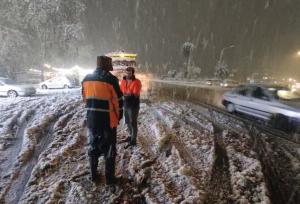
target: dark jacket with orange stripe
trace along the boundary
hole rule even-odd
[[[141,86],[141,81],[133,76],[133,79],[129,80],[125,76],[121,82],[121,91],[123,92],[124,96],[124,106],[127,107],[139,107],[140,101],[140,95],[142,84]]]
[[[122,117],[123,113],[123,102],[122,97],[123,95],[120,89],[118,79],[109,72],[104,70],[98,67],[93,73],[86,76],[82,82],[82,93],[83,99],[86,103],[87,117],[87,124],[88,128],[100,129],[101,128],[117,128],[119,121]]]

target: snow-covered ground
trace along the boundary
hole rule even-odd
[[[260,144],[264,152],[270,159],[268,164],[257,149],[257,145],[251,136],[251,132],[244,131],[243,125],[236,122],[232,124],[235,130],[217,128],[216,123],[222,123],[222,117],[212,118],[208,110],[188,103],[168,101],[164,102],[142,103],[139,118],[138,146],[125,149],[125,144],[118,144],[117,169],[117,175],[121,176],[120,182],[113,188],[105,185],[104,178],[104,162],[101,157],[98,170],[102,173],[101,178],[101,183],[96,185],[89,180],[89,170],[86,141],[86,129],[83,122],[85,115],[84,106],[81,101],[80,90],[73,89],[66,92],[47,92],[37,96],[13,99],[0,98],[0,203],[178,203],[270,203],[276,196],[270,182],[273,178],[279,184],[280,170],[276,175],[268,173],[266,165],[280,164],[283,171],[288,172],[284,181],[293,181],[295,186],[299,185],[299,146],[286,143],[268,138]],[[121,123],[118,132],[118,142],[127,136],[126,127]],[[298,180],[294,177],[298,171]],[[285,145],[278,149],[280,143]],[[291,191],[281,190],[287,194]],[[300,196],[297,191],[294,196]]]

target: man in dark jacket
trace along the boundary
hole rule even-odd
[[[112,62],[111,58],[105,56],[97,57],[97,67],[93,74],[90,74],[85,77],[82,83],[82,93],[83,99],[86,104],[89,148],[88,152],[90,165],[91,177],[92,181],[96,182],[100,177],[97,173],[98,159],[103,154],[105,158],[105,169],[106,183],[111,184],[115,182],[115,168],[116,146],[116,130],[123,113],[122,109],[123,107],[122,94],[120,90],[118,79],[109,72],[112,70]]]
[[[132,145],[136,145],[137,132],[138,130],[137,126],[137,122],[140,105],[140,95],[142,84],[141,86],[141,81],[135,77],[134,72],[134,68],[129,66],[126,70],[127,74],[123,79],[121,82],[121,91],[123,92],[124,96],[124,107],[125,123],[127,124],[128,130],[130,136],[124,141],[129,142],[129,146]]]

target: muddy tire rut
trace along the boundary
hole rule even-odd
[[[207,187],[208,189],[208,193],[207,198],[205,201],[206,204],[215,203],[231,203],[234,202],[230,199],[232,194],[232,189],[231,185],[229,167],[229,163],[227,153],[225,148],[224,145],[222,137],[222,131],[220,132],[221,131],[215,133],[215,158],[211,174],[210,180]]]
[[[269,190],[272,203],[276,204],[295,203],[300,203],[300,190],[299,181],[293,169],[293,161],[291,161],[289,156],[285,155],[290,153],[286,149],[279,154],[274,154],[269,151],[272,144],[276,146],[278,145],[277,142],[271,142],[273,141],[262,136],[262,138],[257,137],[258,143],[253,147],[258,154],[262,163],[263,168],[263,172],[266,178],[266,182]],[[281,147],[272,147],[279,150],[284,147],[284,140],[280,144]],[[255,131],[251,131],[253,135],[259,135],[259,133]],[[279,160],[283,164],[277,165]],[[285,170],[289,168],[289,171]],[[299,185],[293,185],[298,184]]]
[[[180,192],[178,192],[176,186],[170,181],[168,177],[169,177],[160,163],[159,159],[155,159],[159,156],[158,153],[153,151],[150,144],[152,144],[155,142],[150,139],[151,138],[145,137],[139,137],[138,140],[139,143],[143,149],[146,153],[151,159],[152,160],[156,160],[155,164],[154,164],[153,168],[155,168],[157,175],[163,183],[164,187],[165,185],[166,194],[167,192],[170,196],[170,198],[174,198],[180,194]],[[147,135],[147,133],[142,133],[140,134]]]
[[[20,151],[24,144],[24,140],[25,132],[28,128],[33,127],[34,120],[42,120],[37,118],[41,117],[38,113],[44,109],[43,103],[39,105],[38,101],[45,101],[44,99],[34,100],[27,100],[33,103],[27,103],[23,105],[24,110],[20,119],[21,123],[20,124],[17,120],[15,125],[19,126],[16,131],[12,132],[13,137],[15,137],[11,144],[11,148],[7,149],[6,153],[9,153],[9,154],[5,162],[1,164],[1,167],[5,168],[8,173],[6,177],[9,180],[5,183],[8,184],[5,188],[1,189],[1,196],[2,202],[9,203],[18,203],[24,192],[33,170],[37,163],[40,155],[47,149],[47,147],[51,142],[53,138],[54,129],[54,125],[57,119],[61,117],[65,111],[63,106],[55,110],[54,115],[49,118],[52,121],[47,122],[46,126],[41,123],[34,123],[42,126],[39,131],[38,136],[35,136],[36,144],[33,148],[33,151],[30,151],[28,156],[25,157],[31,157],[27,160],[28,159],[22,160],[19,154],[24,154]],[[65,122],[74,114],[74,110],[73,113],[67,116]],[[23,101],[21,101],[16,104],[12,107],[16,108]],[[71,108],[76,106],[76,102],[73,105],[69,106]],[[23,117],[23,113],[25,114]]]
[[[19,170],[18,177],[14,179],[13,183],[11,185],[10,189],[7,193],[7,197],[5,199],[7,202],[12,203],[18,203],[20,198],[21,198],[28,182],[30,178],[32,172],[34,168],[38,161],[38,158],[51,142],[53,133],[53,128],[55,123],[54,119],[51,123],[49,123],[42,133],[42,137],[37,141],[37,144],[33,152],[29,161],[27,161],[25,165]]]
[[[1,168],[4,170],[2,172],[1,170],[0,176],[4,176],[2,174],[13,167],[13,164],[17,157],[21,149],[22,145],[23,138],[25,130],[27,126],[30,122],[32,118],[32,115],[29,115],[23,123],[19,125],[15,133],[15,138],[10,140],[10,142],[9,147],[5,150],[5,154],[4,157],[6,158],[1,164]],[[5,168],[6,171],[4,171]]]

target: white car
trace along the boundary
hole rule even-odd
[[[0,95],[3,96],[13,97],[22,96],[30,96],[35,94],[36,93],[36,89],[32,86],[26,85],[22,85],[18,84],[14,81],[10,79],[6,78],[0,78]]]
[[[270,122],[276,128],[280,129],[289,130],[295,127],[295,125],[298,125],[300,120],[300,95],[293,92],[289,89],[285,87],[279,86],[252,84],[246,85],[241,85],[228,92],[224,94],[223,104],[230,113],[238,112],[253,116]]]
[[[74,83],[69,79],[66,77],[54,77],[56,78],[52,78],[47,80],[40,83],[40,87],[43,89],[54,88],[72,88],[74,87]]]

